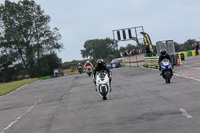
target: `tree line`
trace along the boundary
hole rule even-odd
[[[183,43],[180,43],[174,42],[175,50],[177,52],[186,51],[190,50],[194,50],[195,49],[195,45],[194,45],[196,41],[199,46],[199,41],[198,41],[195,39],[189,39]]]
[[[123,54],[126,50],[130,51],[134,49],[139,50],[138,46],[132,44],[128,44],[125,46],[120,46],[122,47],[118,48],[118,41],[115,41],[109,38],[105,38],[107,39],[100,39],[88,40],[83,44],[84,48],[85,49],[81,50],[81,54],[83,58],[95,59],[99,59],[100,58],[104,59],[109,62],[110,61],[115,58],[119,58],[123,56]],[[182,44],[175,42],[174,43],[175,51],[177,52],[190,50],[194,50],[195,46],[194,45],[195,42],[198,42],[194,39],[189,39]],[[145,52],[145,47],[143,43],[142,46],[142,51]],[[156,51],[156,45],[153,45],[153,49],[155,53]]]
[[[54,68],[61,67],[62,63],[61,59],[57,56],[56,51],[62,49],[63,45],[58,42],[61,38],[59,31],[56,27],[52,29],[49,25],[50,20],[50,16],[44,14],[44,10],[32,0],[23,0],[16,3],[8,0],[5,0],[5,3],[0,5],[0,82],[6,82],[10,81],[15,80],[26,75],[29,75],[29,77],[34,77],[39,76],[48,75],[52,73]]]
[[[127,46],[123,46],[119,47],[118,45],[118,41],[110,39],[111,38],[107,38],[103,39],[97,39],[89,40],[85,41],[84,45],[82,46],[85,48],[80,51],[83,58],[87,58],[87,59],[81,60],[74,60],[70,62],[66,62],[62,64],[62,69],[68,69],[72,66],[76,66],[79,63],[84,64],[86,61],[88,58],[94,65],[96,64],[96,60],[101,58],[105,60],[105,62],[111,62],[112,59],[119,58],[123,57],[125,55],[123,55],[126,50],[130,51],[129,52],[134,49],[138,52],[139,48],[137,45],[129,44],[125,45]],[[174,43],[175,51],[177,52],[190,50],[194,50],[195,46],[194,45],[195,42],[198,42],[194,39],[189,39],[182,44],[175,42]],[[145,48],[144,44],[141,44],[143,53],[145,52]],[[153,45],[153,50],[156,54],[156,45]]]
[[[64,65],[59,57],[58,57],[56,52],[62,49],[63,45],[59,41],[61,38],[58,27],[52,28],[49,25],[50,20],[51,20],[49,15],[44,14],[44,10],[42,10],[40,5],[38,5],[32,0],[22,0],[18,2],[12,2],[8,0],[5,0],[5,3],[0,5],[0,82],[7,82],[21,78],[26,76],[33,77],[43,76],[52,74],[54,68],[62,67],[63,68],[70,68],[71,65],[76,65],[79,61],[65,62]],[[83,58],[87,58],[91,60],[95,66],[96,59],[103,58],[106,62],[110,62],[112,59],[122,57],[125,50],[137,49],[137,46],[130,44],[126,46],[118,48],[118,41],[108,38],[103,39],[99,39],[87,40],[83,46],[85,48],[80,51]],[[185,42],[181,44],[175,42],[175,48],[176,52],[190,50],[194,49],[194,45],[195,39],[190,39]],[[143,47],[143,53],[145,50]]]

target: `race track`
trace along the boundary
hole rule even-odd
[[[174,67],[175,75],[173,76],[170,84],[166,84],[163,78],[160,76],[159,71],[140,67],[112,69],[113,76],[112,87],[113,90],[106,101],[102,100],[99,94],[95,91],[92,79],[85,74],[62,77],[40,81],[24,86],[9,94],[0,98],[0,133],[200,133],[200,76],[199,71],[200,63],[199,64],[200,56],[194,57],[187,57],[182,66]]]

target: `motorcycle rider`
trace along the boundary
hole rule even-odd
[[[83,68],[82,64],[80,63],[78,63],[77,68],[78,70],[79,66]]]
[[[171,59],[169,55],[166,51],[166,49],[161,49],[160,52],[161,56],[160,54],[158,62],[159,67],[159,71],[161,71],[160,75],[162,75],[161,67],[161,63],[163,59],[168,59],[172,64]],[[173,75],[173,71],[172,69],[172,73]]]
[[[87,67],[87,66],[91,66],[93,69],[93,65],[92,64],[89,60],[87,61],[86,62],[84,65],[85,70]]]
[[[110,93],[111,91],[111,84],[112,78],[111,77],[111,73],[110,69],[106,66],[106,63],[102,60],[104,59],[101,59],[97,60],[97,66],[94,68],[93,73],[94,80],[93,81],[96,87],[96,72],[98,71],[102,71],[103,70],[107,71],[109,79],[110,85]],[[97,88],[95,88],[96,90],[97,92]]]
[[[54,76],[57,77],[59,76],[59,72],[58,69],[55,68],[54,71]]]

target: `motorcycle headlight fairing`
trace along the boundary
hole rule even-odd
[[[165,69],[167,68],[163,66],[160,68]]]

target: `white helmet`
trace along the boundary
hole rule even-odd
[[[86,63],[90,63],[89,59],[87,62],[86,60]]]

